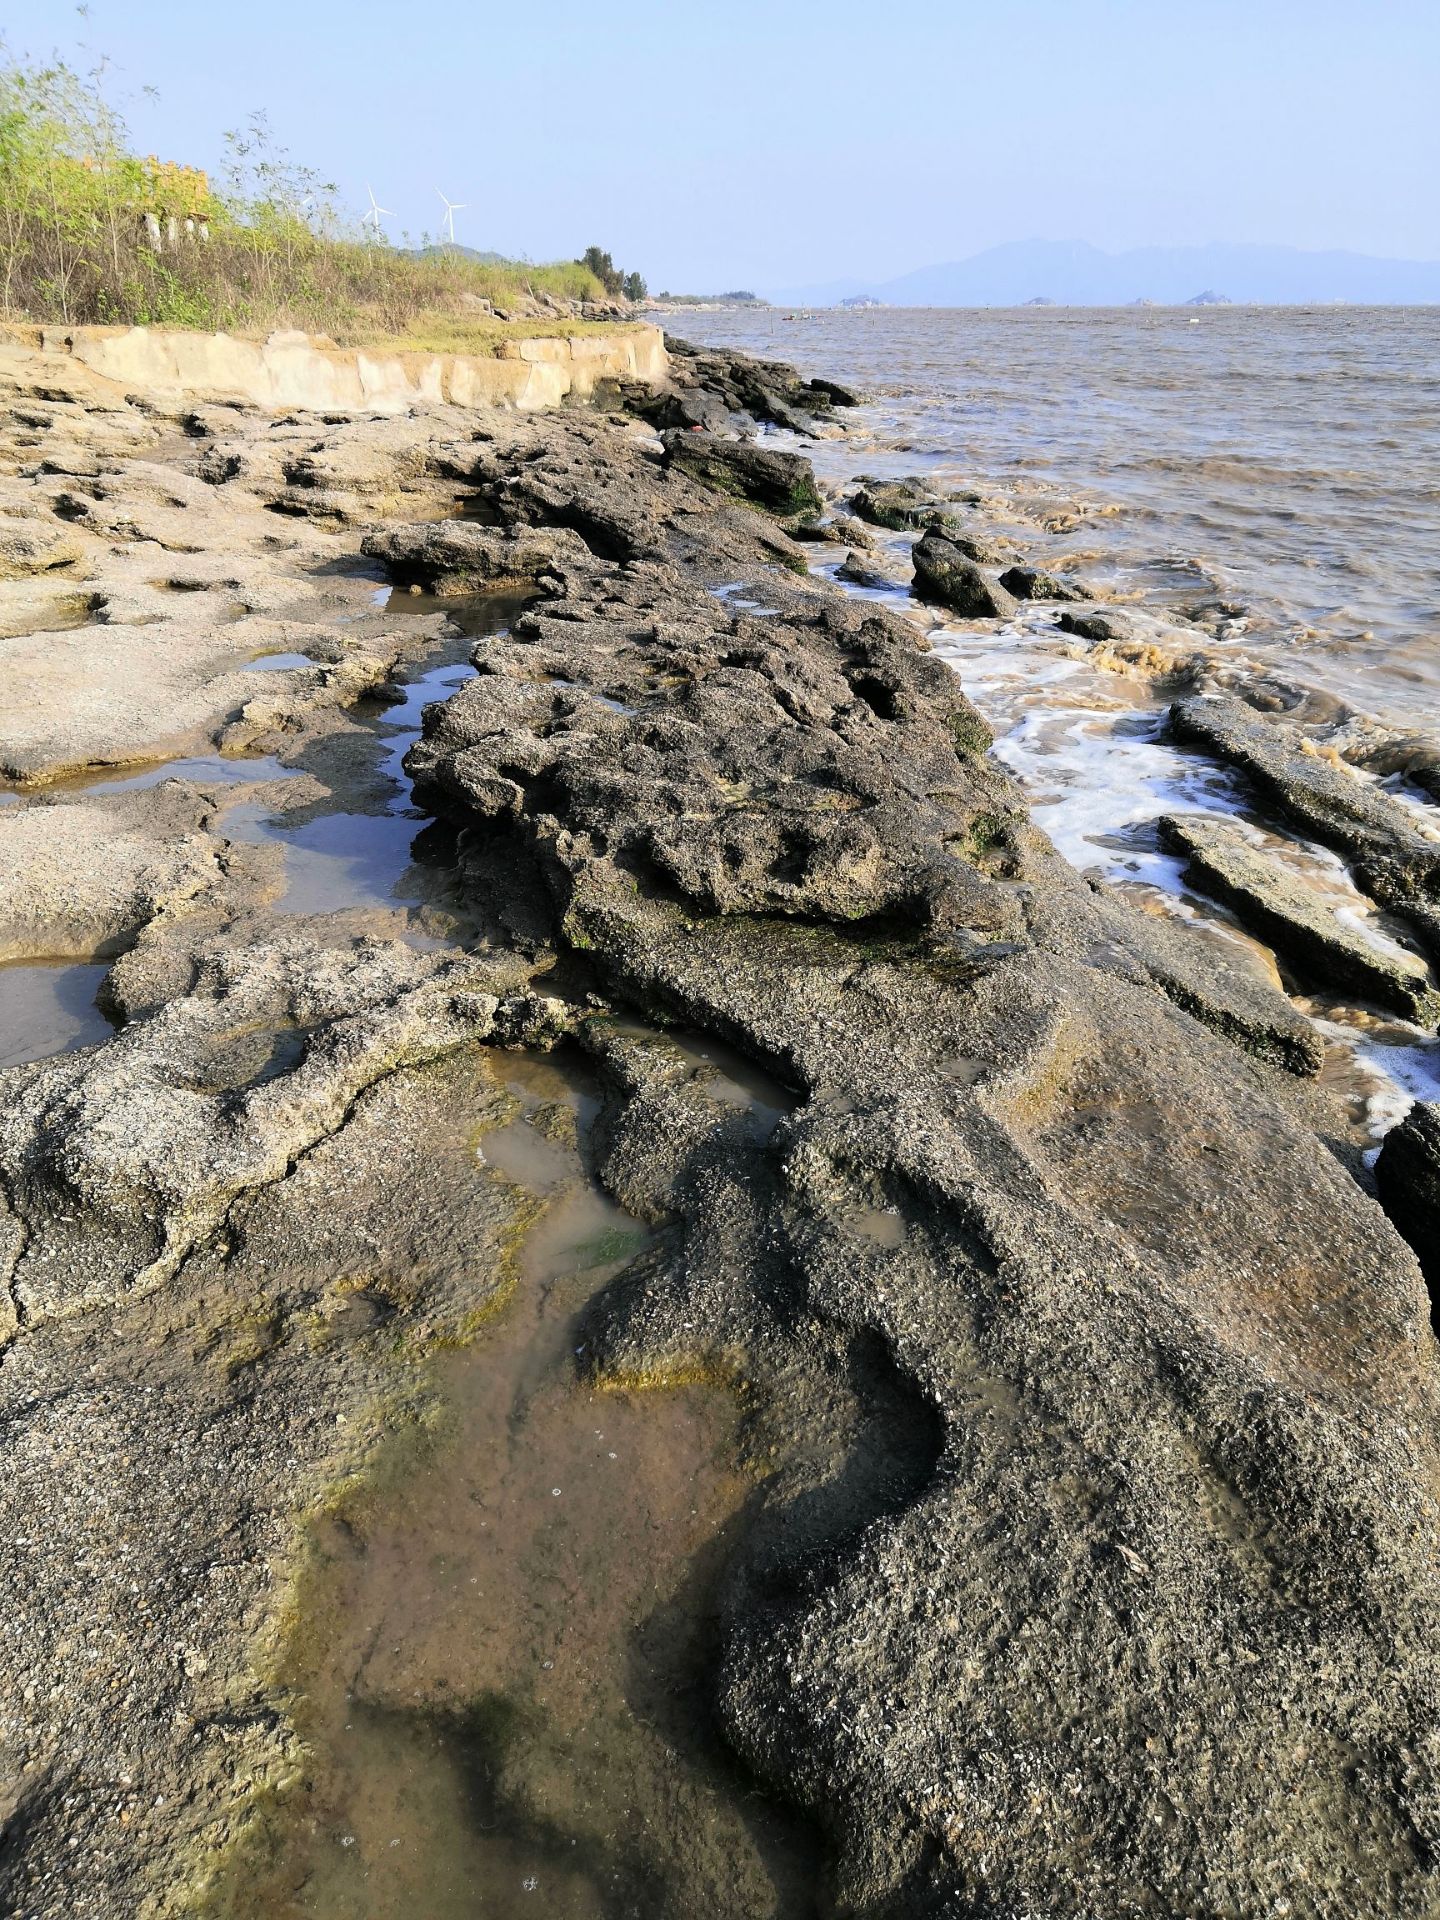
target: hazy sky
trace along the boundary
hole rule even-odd
[[[263,106],[279,139],[363,207],[367,180],[413,235],[439,225],[438,186],[468,207],[456,220],[461,241],[544,260],[602,243],[659,289],[762,288],[841,276],[877,279],[1015,238],[1083,239],[1104,247],[1249,239],[1431,259],[1440,257],[1440,0],[988,0],[500,0],[213,0],[95,0],[85,21],[60,0],[0,0],[0,30],[12,49],[42,54],[84,43],[111,56],[138,140],[164,157],[214,167],[222,157],[221,131]]]

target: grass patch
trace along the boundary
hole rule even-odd
[[[606,336],[617,331],[617,322],[592,321],[566,316],[505,322],[489,318],[474,320],[432,312],[419,315],[401,332],[390,330],[381,321],[360,319],[330,335],[338,346],[390,353],[421,352],[491,357],[503,355],[506,343],[534,338]]]
[[[340,208],[336,187],[277,147],[262,114],[224,138],[228,157],[218,182],[201,169],[136,154],[122,115],[106,91],[103,64],[85,75],[57,60],[45,66],[15,56],[0,41],[0,319],[46,323],[184,326],[256,335],[287,327],[326,335],[341,345],[412,346],[415,350],[485,352],[524,333],[482,316],[477,301],[505,308],[549,298],[560,303],[605,300],[640,278],[621,275],[599,248],[578,259],[537,266],[433,244],[394,246]],[[582,330],[567,312],[527,321],[536,333]]]

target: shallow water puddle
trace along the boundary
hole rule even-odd
[[[232,841],[279,844],[285,855],[286,888],[275,909],[284,913],[323,914],[359,907],[392,907],[424,897],[427,889],[415,856],[417,838],[432,823],[429,815],[412,805],[410,784],[403,770],[403,758],[419,735],[424,706],[443,699],[475,674],[468,663],[450,658],[409,682],[375,721],[377,769],[392,789],[383,811],[365,812],[321,805],[295,821],[265,800],[242,801],[225,810],[220,829]]]
[[[132,772],[99,768],[46,784],[46,794],[73,793],[98,796],[147,789],[172,779],[188,780],[201,787],[254,784],[290,777],[291,771],[272,756],[229,756],[216,753],[172,758],[132,765]],[[29,797],[21,790],[12,796],[17,800]]]
[[[582,1380],[584,1306],[648,1236],[585,1176],[575,1139],[596,1104],[583,1067],[516,1054],[492,1065],[519,1102],[515,1119],[475,1140],[476,1155],[549,1202],[519,1253],[517,1289],[472,1347],[439,1366],[448,1437],[374,1514],[320,1528],[321,1571],[311,1590],[304,1648],[286,1679],[302,1694],[297,1718],[313,1757],[308,1788],[268,1872],[226,1905],[231,1916],[315,1915],[331,1920],[411,1913],[435,1920],[544,1915],[566,1920],[707,1915],[777,1920],[814,1912],[815,1859],[788,1819],[747,1790],[717,1755],[699,1687],[716,1654],[711,1595],[727,1552],[727,1532],[754,1487],[732,1464],[736,1408],[719,1388],[693,1385],[638,1395],[593,1389]]]
[[[115,1029],[96,1003],[96,997],[109,969],[108,963],[56,959],[0,962],[0,1070],[104,1041]]]
[[[416,843],[427,829],[443,857],[450,841],[427,813],[413,805],[403,761],[420,734],[425,706],[445,699],[476,674],[468,659],[473,638],[502,634],[527,601],[514,595],[474,594],[445,599],[395,594],[386,599],[387,612],[444,613],[457,633],[425,670],[398,683],[393,697],[369,724],[374,734],[373,766],[390,793],[382,806],[364,811],[329,802],[290,816],[262,800],[240,802],[225,811],[220,829],[231,841],[279,845],[285,853],[286,889],[274,907],[281,913],[326,914],[358,908],[390,909],[427,900],[435,890],[435,862]]]
[[[244,670],[257,672],[291,670],[309,667],[316,664],[309,656],[296,652],[279,652],[260,656],[244,663]]]
[[[388,615],[415,617],[443,615],[457,633],[472,639],[490,637],[502,632],[529,603],[534,596],[498,593],[474,592],[445,596],[386,587],[378,592],[377,601]],[[469,518],[462,513],[455,518]]]

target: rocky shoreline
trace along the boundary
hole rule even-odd
[[[9,702],[0,829],[0,949],[15,962],[108,955],[113,1039],[8,1069],[0,1118],[0,1228],[10,1304],[0,1395],[7,1436],[4,1894],[19,1912],[237,1913],[315,1788],[288,1649],[304,1629],[303,1543],[317,1513],[341,1516],[435,1425],[437,1364],[505,1310],[537,1196],[459,1142],[514,1123],[503,1062],[557,1047],[589,1062],[598,1108],[578,1151],[646,1243],[606,1266],[575,1327],[576,1391],[625,1392],[644,1408],[697,1381],[736,1399],[753,1492],[707,1587],[719,1641],[703,1670],[706,1721],[745,1773],[821,1836],[812,1910],[859,1915],[1430,1913],[1437,1897],[1436,1366],[1425,1281],[1439,1165],[1432,1110],[1418,1109],[1369,1170],[1323,1068],[1317,1029],[1281,990],[1073,872],[1036,828],[959,681],[905,617],[812,576],[817,547],[885,573],[865,525],[915,531],[917,591],[974,619],[1080,589],[998,559],[965,503],[863,484],[840,512],[799,455],[734,435],[736,424],[835,434],[857,395],[731,354],[677,351],[666,388],[625,387],[609,412],[290,416],[126,397],[53,355],[7,352],[0,540]],[[1314,756],[1288,723],[1198,685],[1176,704],[1174,732],[1239,768],[1269,808],[1337,847],[1417,946],[1386,968],[1244,839],[1181,815],[1169,827],[1204,879],[1299,965],[1433,1020],[1440,853],[1410,811]],[[285,848],[314,821],[389,818],[375,716],[456,639],[445,606],[479,609],[469,677],[426,713],[405,765],[431,855],[414,896],[309,912]],[[617,1915],[642,1883],[655,1914],[795,1913],[794,1882],[757,1864],[730,1884],[642,1827],[606,1840],[579,1912]],[[1085,600],[1063,615],[1080,644],[1137,650],[1160,639]]]

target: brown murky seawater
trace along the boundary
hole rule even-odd
[[[372,1920],[378,1916],[557,1916],[559,1920],[648,1920],[669,1915],[802,1916],[812,1911],[817,1868],[808,1839],[729,1768],[709,1727],[703,1681],[717,1654],[714,1605],[731,1529],[756,1484],[734,1464],[735,1405],[717,1386],[684,1385],[657,1393],[598,1392],[581,1381],[581,1309],[648,1236],[587,1179],[575,1141],[595,1102],[585,1069],[564,1057],[499,1056],[492,1070],[519,1100],[517,1118],[473,1143],[496,1174],[546,1198],[546,1210],[522,1247],[515,1291],[471,1349],[445,1358],[436,1384],[446,1407],[447,1436],[430,1459],[404,1473],[378,1508],[318,1523],[301,1627],[283,1673],[312,1762],[307,1786],[292,1797],[271,1868],[231,1893],[226,1920]]]
[[[849,470],[951,474],[1021,526],[1038,565],[1074,560],[1098,586],[1155,607],[1234,606],[1222,641],[1404,727],[1440,725],[1440,308],[1106,309],[824,311],[792,318],[779,309],[672,314],[664,323],[682,336],[739,346],[863,388],[872,400],[838,452]]]

